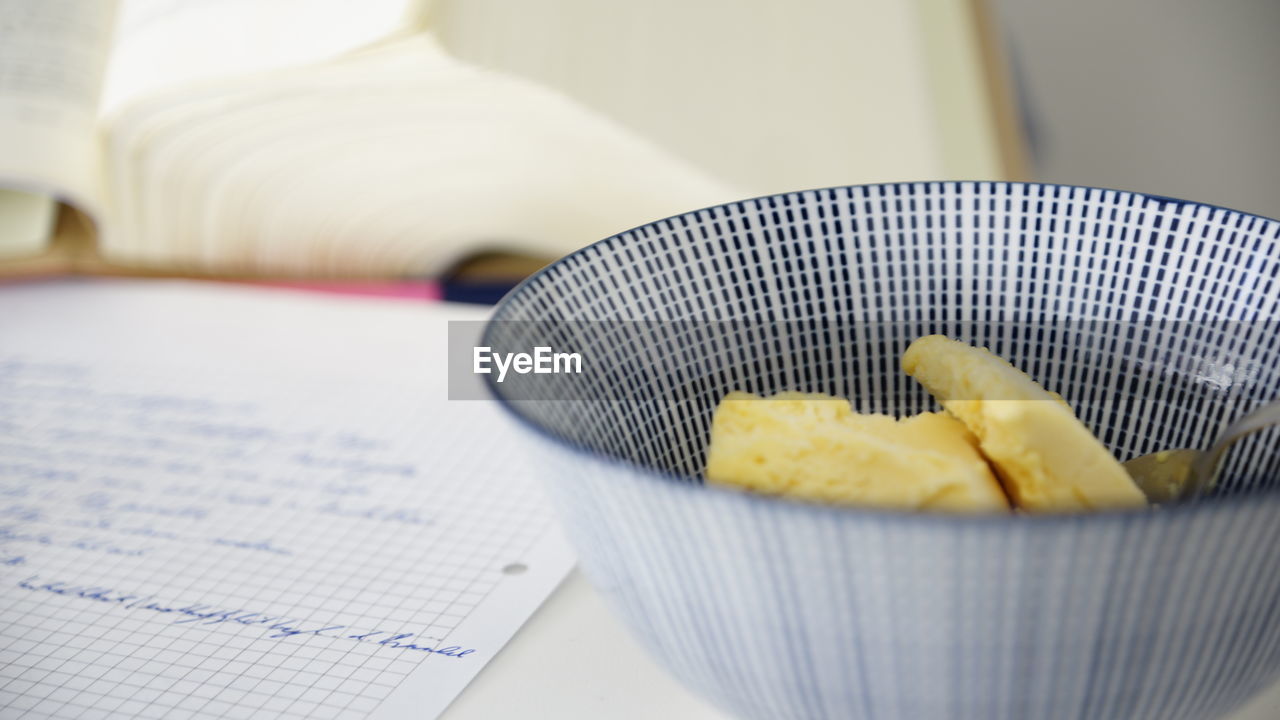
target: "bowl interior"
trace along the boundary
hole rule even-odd
[[[1206,446],[1231,419],[1280,394],[1280,223],[1220,208],[1110,190],[1012,183],[926,183],[837,188],[766,197],[676,216],[601,241],[550,266],[503,299],[484,341],[498,351],[524,351],[541,345],[582,354],[582,373],[486,377],[490,386],[520,417],[562,442],[668,473],[676,480],[700,482],[712,410],[725,392],[797,390],[847,396],[859,411],[908,415],[938,407],[899,367],[901,352],[917,337],[937,332],[988,347],[1067,399],[1079,416],[1121,460],[1162,449]],[[1280,487],[1280,433],[1272,429],[1238,443],[1228,457],[1217,493],[1224,495]]]

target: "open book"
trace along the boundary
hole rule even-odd
[[[746,3],[729,17],[672,0],[613,7],[609,14],[585,0],[119,0],[0,0],[0,261],[45,270],[94,269],[85,257],[136,270],[250,276],[402,277],[436,273],[467,255],[489,251],[553,257],[632,226],[687,210],[755,194],[846,183],[957,177],[1006,177],[979,33],[963,1],[905,3]],[[85,243],[50,251],[58,200],[79,210],[91,226]]]

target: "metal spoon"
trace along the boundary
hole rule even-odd
[[[1190,497],[1208,490],[1214,483],[1222,456],[1231,444],[1243,437],[1259,430],[1280,424],[1280,401],[1272,401],[1241,417],[1220,434],[1209,450],[1203,452],[1190,449],[1167,450],[1140,456],[1122,464],[1151,503],[1162,504]]]

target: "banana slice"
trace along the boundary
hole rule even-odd
[[[913,510],[934,510],[958,512],[1009,512],[1008,500],[977,447],[977,440],[960,422],[943,413],[926,413],[900,421],[885,415],[855,414],[847,400],[824,395],[789,392],[766,398],[736,391],[723,398],[713,417],[706,473],[709,482],[821,502]]]
[[[914,341],[902,357],[902,368],[920,382],[952,414],[972,431],[1015,505],[1030,512],[1066,512],[1144,506],[1147,499],[1107,448],[1079,421],[1060,396],[1048,392],[1027,375],[984,348],[978,348],[935,334]]]

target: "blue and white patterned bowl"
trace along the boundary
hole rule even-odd
[[[494,393],[537,438],[538,463],[587,574],[650,652],[681,681],[734,713],[747,718],[1206,719],[1227,712],[1280,675],[1280,457],[1274,432],[1246,441],[1233,455],[1217,495],[1190,506],[1066,516],[957,517],[815,506],[702,485],[699,476],[712,408],[727,390],[811,390],[845,395],[861,410],[909,414],[933,407],[928,397],[897,369],[900,353],[913,337],[938,331],[988,345],[1061,393],[1121,459],[1163,448],[1202,445],[1231,419],[1280,393],[1280,223],[1220,208],[1111,190],[1011,183],[920,183],[826,189],[768,197],[692,212],[622,233],[560,260],[513,291],[497,308],[484,343],[494,347],[573,346],[584,355],[583,375],[529,376],[523,385],[488,381]]]

